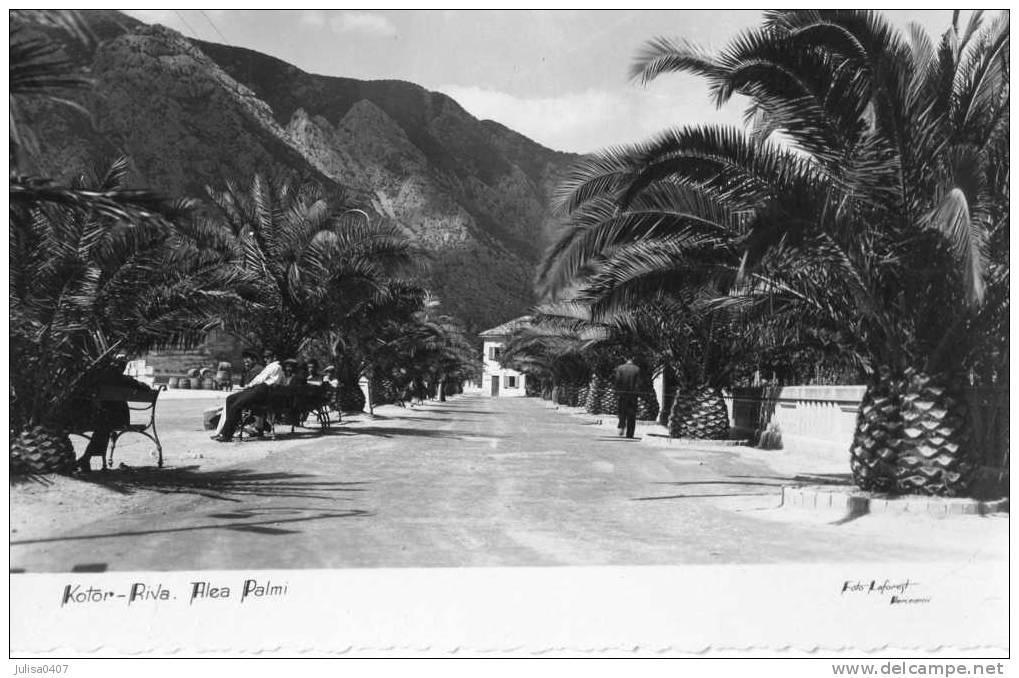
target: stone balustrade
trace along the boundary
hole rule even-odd
[[[783,447],[791,450],[814,451],[818,453],[844,455],[848,452],[852,441],[859,409],[866,387],[861,385],[839,385],[835,386],[799,386],[744,388],[735,389],[726,399],[732,427],[737,435],[749,437],[771,424],[777,425],[781,432]]]

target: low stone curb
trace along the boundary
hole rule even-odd
[[[656,447],[697,448],[703,448],[737,447],[746,445],[746,439],[707,440],[686,438],[673,438],[669,436],[667,427],[650,420],[637,420],[635,434],[641,444]],[[614,433],[617,431],[615,415],[595,414],[588,413],[584,408],[558,405],[545,401],[545,408],[559,411],[560,413],[587,419],[584,423],[598,426]]]
[[[942,517],[964,515],[984,515],[1009,511],[1008,499],[985,501],[972,499],[917,496],[873,496],[867,493],[840,486],[785,486],[782,490],[782,506],[809,510],[842,512],[848,516],[857,516],[867,514],[925,514]]]
[[[817,511],[830,511],[848,519],[868,514],[893,514],[930,515],[938,517],[969,515],[984,515],[1009,512],[1009,499],[986,501],[964,498],[952,498],[917,496],[888,496],[874,495],[846,486],[783,486],[781,508],[793,508]],[[637,432],[640,444],[660,448],[698,448],[705,450],[745,446],[748,441],[741,439],[715,440],[699,440],[668,437],[668,428],[653,422],[637,422]],[[613,418],[602,415],[592,415],[582,408],[564,406],[546,403],[546,409],[555,409],[565,414],[592,418],[587,423],[615,431]]]
[[[641,440],[642,444],[658,447],[693,448],[708,449],[742,447],[746,446],[746,440],[732,439],[717,440],[709,439],[673,438],[666,433],[645,431]],[[642,432],[638,428],[638,433]]]

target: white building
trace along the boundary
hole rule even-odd
[[[530,320],[530,316],[523,316],[483,332],[479,335],[483,341],[483,361],[484,365],[482,381],[482,393],[492,396],[505,397],[521,397],[525,395],[525,385],[526,375],[512,369],[505,368],[499,363],[504,345],[510,335],[516,328]]]

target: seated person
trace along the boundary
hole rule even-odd
[[[335,367],[330,365],[323,368],[322,383],[323,386],[328,386],[331,390],[331,407],[338,412],[342,411],[342,406],[340,396],[340,384]]]
[[[283,377],[275,389],[270,392],[270,405],[275,412],[282,417],[282,421],[293,424],[303,421],[308,413],[302,405],[307,399],[309,385],[306,377],[305,364],[297,359],[289,358],[282,361],[283,371]]]
[[[243,388],[249,384],[265,368],[264,364],[260,362],[257,352],[249,349],[242,352],[242,362],[244,370],[241,376],[240,386]]]
[[[102,401],[97,398],[88,403],[82,403],[83,407],[90,410],[91,415],[90,420],[82,425],[84,429],[93,431],[91,438],[82,456],[77,463],[78,470],[85,474],[91,472],[91,458],[95,456],[104,458],[113,430],[130,424],[130,411],[127,401]],[[121,353],[103,370],[97,376],[94,385],[97,391],[106,387],[117,387],[140,393],[151,393],[150,387],[128,376],[123,373],[127,363],[127,357]]]
[[[339,387],[339,381],[337,376],[335,367],[331,365],[324,367],[322,381],[323,384],[328,384],[335,389]]]
[[[420,377],[415,377],[412,383],[412,391],[414,399],[416,400],[418,405],[422,405],[424,401],[428,396],[428,390],[423,381]]]
[[[242,362],[243,370],[240,377],[240,387],[243,389],[248,385],[265,369],[265,365],[260,360],[258,352],[252,349],[245,349],[242,353]],[[263,425],[260,417],[255,417],[255,429],[260,431]],[[215,417],[220,421],[223,416],[223,408],[219,407],[219,413]],[[217,426],[217,432],[221,429]]]
[[[321,414],[335,399],[335,391],[330,384],[324,382],[320,384],[292,384],[288,386],[278,387],[270,394],[271,405],[278,416],[278,420],[293,425],[304,425],[311,414]]]
[[[312,358],[305,361],[304,365],[306,378],[307,382],[316,384],[320,383],[318,369],[318,361]]]
[[[251,349],[247,349],[242,354],[242,362],[244,370],[241,376],[240,386],[243,388],[252,382],[265,368],[265,366],[259,357],[258,353]],[[253,415],[247,423],[251,424],[251,429],[254,433],[254,435],[261,436],[263,431],[266,427],[264,417],[257,415]],[[219,417],[223,417],[223,412],[221,408]]]
[[[261,372],[246,384],[245,388],[228,396],[216,432],[212,439],[221,442],[229,442],[240,422],[241,415],[244,410],[263,405],[267,399],[269,387],[280,383],[283,377],[283,368],[277,360],[274,351],[267,350],[262,354],[267,364]]]
[[[283,361],[283,377],[280,384],[286,386],[307,385],[307,377],[303,365],[295,359],[290,358]]]

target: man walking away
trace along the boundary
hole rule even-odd
[[[630,439],[634,438],[634,434],[636,422],[638,390],[640,381],[640,369],[636,366],[631,358],[627,358],[626,362],[615,369],[615,388],[618,399],[618,423],[619,437],[624,435]]]

